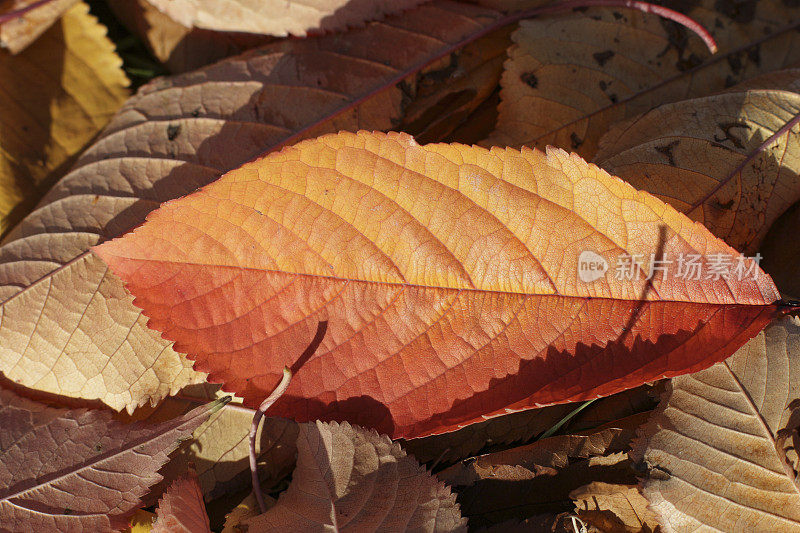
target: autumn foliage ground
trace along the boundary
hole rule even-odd
[[[0,524],[0,531],[260,532],[265,531],[531,531],[537,532],[800,531],[800,336],[797,233],[800,207],[800,7],[793,1],[550,2],[545,0],[92,0],[0,0]]]

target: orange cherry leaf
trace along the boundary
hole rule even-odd
[[[511,411],[607,395],[663,377],[697,371],[729,356],[781,312],[776,287],[756,264],[665,203],[563,150],[491,149],[444,143],[420,146],[408,134],[359,132],[328,135],[302,142],[249,163],[188,196],[164,203],[135,231],[93,249],[125,283],[153,327],[196,362],[195,367],[255,408],[276,386],[286,366],[295,375],[285,395],[270,408],[270,415],[300,420],[346,420],[397,437],[414,437],[444,432]],[[678,275],[688,260],[700,265],[700,275]],[[729,276],[718,275],[723,260],[732,268]]]

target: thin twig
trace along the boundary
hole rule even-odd
[[[256,440],[259,425],[261,420],[268,408],[284,394],[290,383],[292,375],[291,370],[285,366],[281,381],[273,391],[261,404],[254,414],[249,436],[249,457],[253,491],[262,514],[266,512],[267,508],[263,498],[257,469]]]

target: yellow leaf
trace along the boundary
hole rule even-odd
[[[60,21],[20,54],[14,55],[0,50],[0,129],[4,133],[0,137],[0,234],[5,233],[40,197],[67,168],[73,159],[110,119],[126,98],[128,81],[121,69],[121,62],[105,34],[106,30],[88,12],[88,4],[82,3],[71,8]]]

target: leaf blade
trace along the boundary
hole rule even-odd
[[[741,281],[653,279],[651,291],[645,276],[626,282],[606,277],[589,284],[578,282],[577,260],[582,248],[594,248],[611,264],[616,253],[649,254],[661,244],[669,255],[687,251],[687,244],[708,253],[734,253],[732,249],[656,199],[563,152],[492,150],[446,144],[419,146],[407,134],[340,133],[303,142],[238,169],[192,195],[165,204],[129,235],[94,248],[123,280],[154,327],[197,361],[197,367],[255,407],[271,391],[284,367],[292,367],[294,378],[286,394],[271,409],[271,414],[309,420],[317,418],[347,420],[396,436],[410,437],[446,431],[507,410],[588,399],[708,365],[728,355],[759,330],[776,312],[777,291],[765,274]],[[329,321],[328,333],[315,356],[299,360],[321,321]],[[550,231],[588,232],[577,242],[562,242]],[[597,216],[596,204],[618,214]],[[598,203],[572,202],[574,198],[596,197]],[[598,370],[586,373],[584,363]]]

